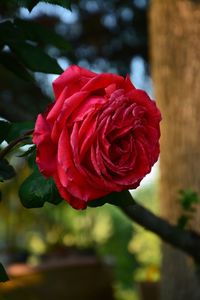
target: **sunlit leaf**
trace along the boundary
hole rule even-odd
[[[177,224],[178,227],[182,229],[185,229],[186,225],[187,227],[188,222],[191,218],[191,216],[183,215],[179,217]]]

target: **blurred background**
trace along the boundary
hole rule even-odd
[[[88,299],[139,300],[150,299],[151,290],[155,292],[152,299],[156,300],[156,287],[160,278],[160,243],[157,237],[129,221],[118,208],[108,204],[96,209],[90,208],[84,211],[75,211],[64,202],[56,206],[47,203],[42,209],[24,209],[17,196],[19,186],[31,171],[30,165],[23,157],[11,158],[18,174],[16,178],[1,185],[0,220],[0,261],[6,265],[12,277],[22,276],[20,281],[6,284],[0,294],[0,299],[23,299],[21,294],[16,291],[21,288],[25,299],[40,299],[32,292],[31,296],[22,289],[28,286],[30,290],[37,291],[37,279],[30,276],[28,267],[17,267],[16,263],[24,263],[30,266],[39,266],[37,275],[46,276],[40,265],[50,262],[50,266],[46,273],[53,273],[62,284],[63,298],[71,300],[67,285],[68,280],[76,291],[80,284],[80,299],[84,300],[85,291]],[[125,76],[128,72],[135,86],[145,90],[154,98],[149,68],[148,12],[149,0],[82,0],[72,2],[71,11],[61,7],[41,2],[36,5],[30,13],[27,8],[14,4],[10,1],[0,1],[0,21],[12,20],[14,16],[20,19],[17,24],[23,31],[30,29],[33,35],[40,30],[30,26],[28,22],[36,24],[54,32],[63,38],[62,43],[48,42],[41,33],[41,38],[31,43],[38,46],[55,59],[63,70],[68,66],[73,63],[97,72],[111,72],[118,73]],[[14,68],[0,58],[0,72],[1,76],[0,87],[0,116],[12,122],[26,122],[31,125],[39,112],[43,111],[47,104],[53,100],[52,88],[51,84],[57,75],[41,70],[37,71],[15,46],[4,46],[2,52],[8,54],[13,59],[20,58],[29,70],[34,72],[18,74],[19,67]],[[158,168],[156,165],[151,173],[146,177],[139,188],[133,192],[134,196],[139,202],[153,211],[158,212],[157,190]],[[91,298],[85,290],[92,289],[85,284],[82,288],[81,284],[87,277],[93,286],[95,278],[107,287],[107,292],[100,297]],[[149,298],[142,298],[141,290],[146,284],[150,286],[148,292]],[[60,264],[65,266],[65,273],[58,272]],[[5,34],[4,29],[0,28],[0,39]],[[80,270],[81,266],[88,270],[88,274]],[[23,153],[23,149],[18,149],[17,154]],[[31,80],[26,80],[29,75],[33,76]],[[52,278],[47,280],[50,287]],[[91,266],[97,268],[91,272]],[[95,274],[102,274],[98,279]],[[29,282],[24,274],[28,274]],[[74,276],[74,282],[69,279]],[[79,300],[78,295],[73,299]]]

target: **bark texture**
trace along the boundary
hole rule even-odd
[[[152,73],[155,86],[155,92],[157,101],[162,113],[163,118],[161,130],[161,149],[160,166],[161,170],[160,183],[161,215],[173,223],[176,223],[181,213],[181,209],[177,199],[179,190],[188,188],[192,189],[200,194],[200,0],[152,0],[150,8],[150,28],[151,50]],[[161,300],[200,300],[200,281],[195,272],[195,267],[187,256],[167,245],[163,245],[163,261],[161,295]],[[193,220],[190,225],[193,229],[200,231],[200,210],[198,206]]]

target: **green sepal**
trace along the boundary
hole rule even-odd
[[[93,200],[91,200],[88,204],[89,207],[96,207],[101,206],[105,204],[110,204],[122,207],[125,206],[127,206],[133,204],[134,201],[129,191],[127,190],[123,190],[125,191],[117,192],[113,192],[101,198]]]

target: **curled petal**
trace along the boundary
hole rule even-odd
[[[63,72],[53,83],[53,88],[55,96],[57,99],[59,97],[65,87],[71,88],[72,85],[76,84],[76,91],[80,90],[92,77],[96,76],[96,74],[88,70],[75,65],[72,65]]]

